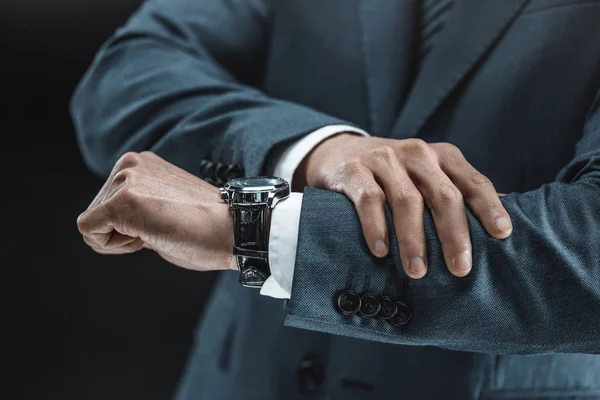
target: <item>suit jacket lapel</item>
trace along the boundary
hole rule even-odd
[[[359,9],[360,27],[362,38],[364,63],[369,117],[369,122],[367,128],[371,134],[378,136],[389,136],[393,124],[402,106],[414,77],[414,63],[416,36],[418,25],[417,13],[420,0],[356,0]]]
[[[487,52],[503,33],[529,0],[455,0],[456,2],[431,52],[428,56],[413,86],[406,103],[392,129],[392,136],[405,138],[415,136],[450,93]]]

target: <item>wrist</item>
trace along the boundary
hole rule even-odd
[[[221,250],[224,254],[226,265],[225,264],[226,269],[238,270],[237,262],[236,258],[233,253],[234,243],[233,212],[225,202],[219,205],[223,210],[224,217],[223,221],[221,225],[226,231],[224,237],[227,239],[223,241],[224,248]]]
[[[221,199],[226,201],[231,213],[230,221],[233,228],[229,237],[233,239],[232,251],[240,273],[240,282],[243,286],[257,288],[261,287],[271,274],[268,262],[268,248],[270,223],[269,219],[271,210],[281,201],[289,197],[290,191],[289,185],[284,179],[276,177],[245,177],[228,181],[225,186],[219,189]]]
[[[298,183],[302,185],[302,189],[306,186],[314,187],[318,186],[317,176],[320,168],[331,154],[334,154],[341,149],[341,144],[346,144],[351,141],[363,139],[365,137],[355,132],[340,132],[324,140],[315,147],[303,160],[297,169],[298,175],[294,174],[294,187],[296,187],[296,179],[298,176]]]

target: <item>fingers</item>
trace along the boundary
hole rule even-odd
[[[488,233],[494,237],[501,239],[508,237],[512,231],[512,224],[509,216],[502,204],[499,198],[502,194],[498,194],[490,180],[469,164],[460,151],[456,147],[446,144],[447,149],[439,153],[440,166],[447,175],[462,194],[465,200],[469,205],[475,216],[477,216]]]
[[[139,238],[133,237],[126,235],[121,234],[115,231],[113,231],[109,239],[104,247],[105,250],[129,249],[134,251],[140,249],[144,242]]]
[[[329,164],[326,157],[317,157],[314,165],[324,164],[330,168],[315,167],[310,175],[315,177],[309,183],[344,194],[355,204],[367,243],[372,253],[380,257],[388,253],[388,239],[384,210],[386,199],[390,205],[399,244],[401,262],[407,274],[414,278],[423,277],[427,271],[426,242],[423,222],[424,206],[430,208],[448,268],[453,275],[460,277],[467,275],[472,267],[472,248],[466,211],[465,200],[490,234],[498,238],[507,237],[512,230],[510,219],[491,182],[468,163],[456,147],[447,143],[428,144],[420,139],[393,140],[389,139],[371,138],[362,145],[346,146],[341,153],[334,154],[333,161]]]
[[[127,237],[129,239],[124,240],[124,244],[120,246],[110,247],[100,247],[96,245],[96,243],[83,236],[84,242],[97,253],[106,255],[121,254],[126,254],[135,252],[140,250],[144,248],[148,248],[143,241],[139,238],[135,238]],[[115,234],[120,235],[116,231]]]
[[[133,237],[122,234],[114,230],[114,224],[109,210],[104,203],[90,208],[80,215],[77,220],[77,225],[79,230],[83,237],[84,242],[90,246],[95,251],[102,254],[122,254],[134,252],[140,250],[144,243],[140,238]]]
[[[347,171],[349,179],[341,190],[354,204],[358,214],[365,239],[370,250],[375,257],[383,257],[387,255],[389,247],[388,238],[388,233],[385,218],[385,194],[382,189],[377,183],[372,173],[368,169],[357,164],[353,167],[350,167],[351,171]]]
[[[77,220],[77,226],[79,231],[86,240],[86,243],[98,247],[103,248],[109,240],[113,230],[109,211],[105,204],[100,204],[91,207],[80,215]]]
[[[452,182],[435,162],[426,161],[418,162],[406,162],[409,174],[423,196],[425,203],[432,212],[437,234],[442,246],[445,262],[450,272],[457,277],[467,276],[472,267],[472,249],[464,202],[461,192],[456,188]]]
[[[140,214],[145,215],[144,205],[149,204],[148,198],[140,201],[140,193],[147,195],[150,189],[155,189],[165,182],[172,182],[176,180],[181,186],[196,187],[196,181],[191,184],[183,181],[192,179],[202,183],[200,179],[167,162],[152,152],[135,153],[131,152],[123,155],[116,163],[105,183],[86,211],[80,215],[77,222],[78,228],[85,241],[94,251],[104,254],[118,254],[134,252],[148,246],[139,237],[144,228],[149,224],[144,224],[144,218],[139,218]]]
[[[113,181],[116,175],[123,170],[129,168],[139,165],[143,162],[143,158],[140,154],[132,152],[128,152],[121,156],[111,171],[109,176],[100,190],[93,200],[90,204],[88,208],[90,208],[101,203],[107,196],[107,192],[111,187],[113,185]]]
[[[452,274],[458,277],[466,276],[471,270],[472,266],[472,249],[465,207],[462,196],[458,190],[447,177],[438,183],[430,185],[426,188],[421,189],[428,194],[424,196],[431,210],[438,237],[441,243],[445,261],[448,268]]]
[[[418,279],[426,275],[427,269],[426,244],[423,220],[424,212],[424,203],[422,195],[415,186],[402,166],[397,163],[392,163],[392,166],[380,164],[375,169],[375,177],[383,186],[386,198],[392,212],[395,230],[398,242],[401,261],[404,270],[408,276]]]

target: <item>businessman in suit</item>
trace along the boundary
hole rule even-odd
[[[150,0],[104,45],[73,97],[71,109],[83,154],[90,168],[109,179],[78,223],[87,243],[101,253],[124,253],[148,247],[175,264],[192,269],[233,269],[231,217],[216,188],[233,177],[273,174],[289,179],[295,192],[272,211],[269,251],[272,273],[259,292],[239,286],[235,271],[223,271],[197,334],[197,341],[177,395],[179,399],[268,399],[301,398],[362,399],[600,399],[600,281],[600,0],[470,0],[436,1],[332,0],[326,1]]]

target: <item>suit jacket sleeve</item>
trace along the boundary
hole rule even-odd
[[[71,103],[71,112],[82,152],[89,167],[99,174],[106,176],[120,155],[128,151],[151,150],[189,171],[196,173],[202,160],[239,165],[250,175],[262,175],[268,154],[275,146],[304,135],[326,125],[339,124],[353,124],[294,103],[271,98],[256,88],[262,81],[267,55],[270,9],[266,0],[148,0],[102,48],[76,90]]]
[[[473,270],[467,278],[455,278],[447,271],[430,212],[426,212],[425,221],[429,267],[428,275],[422,280],[408,280],[401,267],[395,237],[390,238],[390,256],[382,260],[373,257],[365,244],[353,205],[341,194],[307,188],[304,193],[295,271],[290,301],[287,306],[286,325],[369,340],[408,345],[429,345],[458,350],[494,353],[529,354],[550,353],[600,353],[600,93],[591,110],[574,158],[561,171],[555,181],[530,192],[510,194],[500,199],[513,220],[514,231],[509,238],[501,240],[490,237],[469,210],[468,218],[473,247]],[[381,319],[360,317],[358,313],[347,317],[336,311],[336,295],[344,290],[402,299],[413,309],[413,319],[406,326],[395,326]],[[388,226],[393,233],[392,221],[388,211]]]

